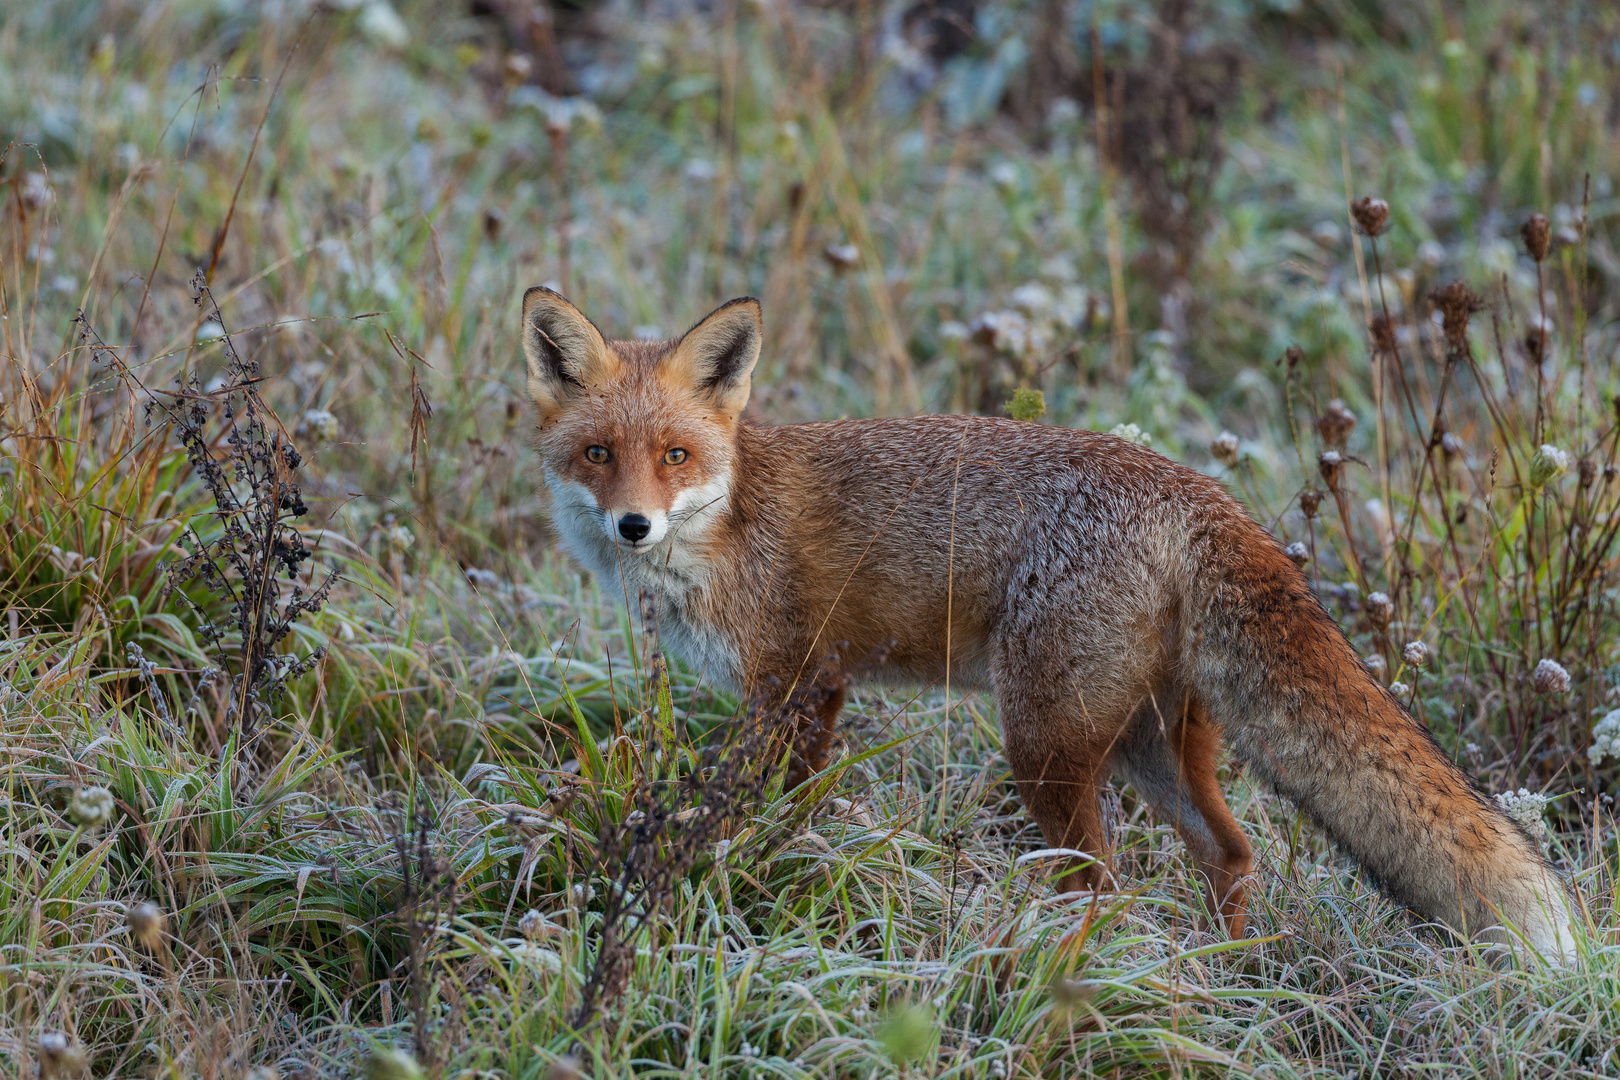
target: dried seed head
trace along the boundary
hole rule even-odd
[[[1319,472],[1324,482],[1330,491],[1337,492],[1343,465],[1343,457],[1338,451],[1328,450],[1319,456]]]
[[[1303,542],[1297,541],[1291,543],[1284,549],[1287,556],[1297,566],[1303,568],[1310,560],[1309,550]]]
[[[1411,691],[1411,687],[1407,684],[1401,681],[1396,681],[1389,684],[1389,689],[1392,695],[1398,698],[1405,698]]]
[[[167,919],[162,909],[150,902],[141,902],[130,907],[126,916],[127,925],[134,939],[149,949],[156,949],[163,939]]]
[[[1538,365],[1542,364],[1545,356],[1547,333],[1545,328],[1537,326],[1530,329],[1526,334],[1523,342],[1525,350],[1534,364]]]
[[[1387,668],[1384,658],[1378,654],[1371,654],[1364,659],[1364,665],[1374,678],[1381,682],[1385,675]]]
[[[1299,498],[1301,510],[1307,520],[1311,520],[1317,515],[1322,498],[1322,493],[1311,488],[1301,493]]]
[[[1350,434],[1357,424],[1357,418],[1341,399],[1336,398],[1331,401],[1318,419],[1317,428],[1320,436],[1329,447],[1343,448]]]
[[[1442,313],[1442,328],[1449,344],[1458,349],[1465,344],[1469,320],[1472,314],[1483,309],[1483,303],[1465,282],[1459,280],[1432,291],[1429,295],[1430,300]]]
[[[544,932],[546,920],[536,909],[529,909],[520,919],[518,923],[518,929],[525,937],[532,940]]]
[[[1589,457],[1582,457],[1578,463],[1579,484],[1583,488],[1588,488],[1595,482],[1598,471],[1597,463]]]
[[[1372,238],[1381,234],[1387,225],[1390,209],[1386,201],[1375,197],[1365,196],[1354,201],[1351,205],[1352,217],[1362,232]]]
[[[80,788],[75,792],[69,807],[69,817],[79,826],[88,829],[97,828],[111,821],[115,807],[114,798],[111,792],[104,787],[92,785]]]
[[[1571,688],[1571,675],[1561,664],[1551,659],[1545,658],[1539,661],[1534,671],[1533,681],[1536,692],[1542,694],[1566,694]]]
[[[1443,434],[1440,443],[1441,451],[1448,460],[1460,456],[1465,453],[1466,448],[1462,441],[1454,434],[1448,431]]]
[[[1426,643],[1420,640],[1416,640],[1408,643],[1404,646],[1402,655],[1405,662],[1415,668],[1421,668],[1426,661],[1429,651]]]
[[[1538,213],[1531,215],[1522,226],[1521,234],[1528,252],[1535,261],[1539,263],[1545,259],[1549,249],[1551,238],[1551,230],[1549,220],[1544,214]]]
[[[280,1080],[281,1075],[276,1067],[272,1065],[258,1065],[250,1068],[245,1075],[245,1080]]]
[[[844,273],[857,267],[860,261],[860,252],[857,246],[853,244],[829,244],[824,250],[824,257],[831,267],[838,273]]]
[[[87,1062],[83,1049],[66,1035],[58,1032],[47,1032],[40,1036],[38,1046],[41,1076],[46,1080],[56,1077],[65,1077],[77,1075],[85,1069]]]
[[[1386,355],[1393,355],[1396,351],[1396,334],[1394,321],[1386,314],[1381,313],[1373,317],[1369,326],[1369,330],[1375,350],[1379,353]]]
[[[1374,626],[1380,629],[1387,627],[1394,613],[1394,606],[1388,595],[1380,591],[1369,594],[1365,602],[1365,610],[1369,620]]]
[[[1239,459],[1240,445],[1238,437],[1229,431],[1223,431],[1212,441],[1211,448],[1212,456],[1228,468],[1235,467]]]

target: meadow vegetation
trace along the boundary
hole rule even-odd
[[[0,1075],[189,1077],[354,1076],[1619,1076],[1620,566],[1620,15],[1607,3],[1420,0],[1029,0],[469,3],[275,0],[39,1],[0,10]],[[1056,895],[1038,831],[1019,811],[989,702],[939,687],[852,691],[841,759],[795,798],[782,793],[773,711],[715,690],[658,654],[655,610],[620,611],[553,547],[530,451],[516,323],[523,288],[557,286],[614,336],[672,336],[727,297],[760,296],[768,334],[750,411],[760,422],[957,410],[1119,432],[1224,480],[1301,564],[1354,643],[1451,753],[1535,835],[1581,898],[1582,960],[1568,968],[1488,955],[1414,923],[1332,851],[1310,823],[1234,768],[1227,785],[1261,866],[1246,940],[1211,933],[1180,842],[1124,788],[1109,795],[1119,891]],[[863,657],[829,659],[821,685],[857,674]]]

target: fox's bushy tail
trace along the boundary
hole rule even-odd
[[[1450,761],[1425,727],[1412,718],[1370,672],[1311,592],[1303,576],[1257,525],[1251,536],[1231,538],[1235,549],[1214,564],[1236,568],[1211,583],[1192,674],[1235,755],[1318,822],[1391,896],[1431,921],[1448,925],[1463,935],[1510,944],[1523,939],[1547,957],[1569,959],[1575,954],[1568,895],[1534,842]]]

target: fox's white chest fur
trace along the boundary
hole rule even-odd
[[[612,521],[587,488],[553,475],[546,476],[553,499],[553,524],[564,549],[594,574],[604,591],[636,611],[643,589],[658,597],[660,644],[712,685],[735,690],[741,673],[741,648],[717,625],[692,615],[703,607],[697,601],[710,585],[714,568],[702,557],[701,542],[725,509],[725,488],[716,484],[681,492],[669,514],[669,525],[657,542],[637,550],[614,539]]]

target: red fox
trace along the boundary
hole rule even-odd
[[[935,416],[758,426],[742,419],[762,341],[761,306],[750,297],[727,302],[674,342],[611,341],[557,292],[535,287],[524,294],[522,339],[538,422],[537,445],[561,543],[614,594],[658,593],[662,642],[709,679],[745,691],[806,681],[835,641],[852,657],[882,649],[881,679],[984,688],[998,703],[1006,757],[1024,804],[1050,845],[1092,854],[1068,873],[1084,888],[1101,885],[1108,857],[1098,790],[1117,772],[1177,828],[1206,881],[1211,908],[1234,937],[1244,933],[1244,884],[1254,871],[1252,852],[1216,781],[1219,742],[1312,817],[1395,898],[1425,918],[1494,943],[1525,941],[1545,955],[1574,956],[1569,901],[1555,874],[1517,824],[1481,794],[1365,666],[1282,549],[1219,484],[1152,451],[1108,435],[994,418]],[[789,782],[826,766],[842,692],[825,697]]]

